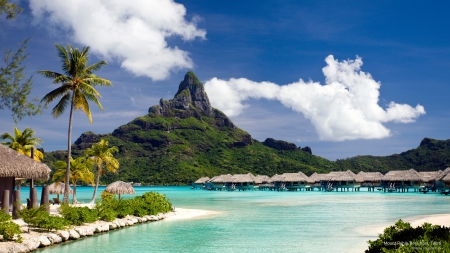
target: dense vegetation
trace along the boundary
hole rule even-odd
[[[103,183],[108,183],[118,180],[138,182],[146,184],[190,184],[200,177],[224,174],[246,173],[251,172],[257,174],[273,175],[277,173],[302,171],[307,174],[315,172],[327,172],[331,170],[333,165],[330,161],[299,149],[293,150],[279,150],[270,148],[255,140],[249,145],[239,145],[242,136],[248,134],[240,129],[219,129],[213,125],[213,119],[203,116],[201,121],[192,117],[184,119],[150,115],[146,115],[116,129],[112,134],[104,135],[96,135],[92,133],[84,133],[76,142],[73,154],[82,156],[84,151],[81,147],[86,147],[102,138],[108,140],[111,146],[117,146],[120,152],[114,156],[121,162],[118,173],[107,173],[102,177]],[[46,162],[52,168],[55,161],[63,159],[65,154],[61,152],[53,152],[46,155]],[[173,130],[165,131],[168,127]]]
[[[364,252],[368,253],[391,252],[407,253],[411,252],[450,252],[450,228],[441,226],[433,225],[425,223],[421,226],[414,228],[409,223],[404,222],[400,219],[392,226],[385,229],[383,234],[380,234],[378,239],[373,241],[368,241],[369,245],[369,249]]]
[[[450,140],[436,140],[428,138],[424,138],[418,147],[401,153],[383,157],[378,156],[356,156],[356,157],[339,160],[335,162],[337,169],[341,169],[350,168],[354,171],[379,171],[384,173],[390,170],[405,170],[413,168],[418,171],[428,171],[443,170],[448,167],[450,167]]]

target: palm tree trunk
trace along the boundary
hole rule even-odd
[[[77,203],[76,194],[76,185],[74,182],[73,187],[73,197],[72,204],[76,204]]]
[[[90,204],[94,204],[95,202],[97,191],[99,184],[99,180],[101,172],[100,168],[98,166],[97,170],[97,174],[95,186],[93,196],[90,202],[88,203]]]
[[[67,158],[66,162],[67,162],[65,185],[63,203],[69,203],[69,194],[70,188],[69,184],[70,180],[70,167],[71,147],[71,143],[72,125],[74,106],[75,101],[74,100],[74,94],[72,94],[72,98],[71,105],[69,121],[68,138],[68,149]]]

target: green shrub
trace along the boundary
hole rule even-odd
[[[62,204],[59,209],[59,212],[63,217],[64,218],[69,221],[71,225],[80,225],[84,223],[90,223],[94,222],[98,220],[98,213],[97,209],[90,209],[87,207],[74,207],[70,206],[67,204]]]
[[[50,230],[58,230],[67,228],[70,224],[70,222],[62,217],[50,215],[46,210],[46,205],[42,205],[38,208],[24,209],[18,211],[19,216],[24,220],[24,222],[28,224],[29,228],[32,227]]]
[[[143,208],[147,209],[147,214],[153,215],[157,215],[159,213],[166,213],[172,211],[172,206],[170,202],[166,199],[165,195],[155,192],[147,192],[140,196],[136,197],[137,199],[141,199],[143,202]]]
[[[404,222],[400,219],[392,226],[385,229],[383,234],[380,234],[378,239],[374,241],[368,241],[369,245],[369,249],[364,252],[368,253],[389,252],[393,253],[396,252],[400,253],[417,252],[450,252],[450,227],[433,225],[426,223],[416,228],[411,227],[410,223]]]
[[[3,237],[3,240],[13,240],[15,235],[17,235],[17,242],[22,242],[22,238],[20,235],[22,232],[19,225],[11,221],[11,217],[9,214],[5,214],[2,209],[0,212],[0,235],[4,236]]]

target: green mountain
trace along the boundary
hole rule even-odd
[[[338,159],[335,163],[335,167],[339,170],[349,168],[355,171],[379,171],[384,173],[390,170],[405,170],[413,168],[418,171],[430,171],[443,170],[448,167],[450,167],[450,140],[437,140],[429,138],[424,138],[418,147],[401,153],[388,156],[358,156],[340,160]]]
[[[250,134],[237,127],[233,123],[225,114],[211,106],[203,85],[193,72],[188,72],[173,99],[168,101],[161,99],[158,105],[150,107],[147,115],[139,117],[128,123],[119,127],[109,134],[96,134],[92,132],[83,133],[75,142],[72,147],[74,157],[84,154],[84,150],[102,138],[107,139],[110,144],[119,147],[119,152],[116,156],[120,162],[120,168],[117,174],[107,173],[102,179],[104,184],[117,180],[140,182],[146,184],[189,184],[203,176],[213,176],[222,174],[249,173],[271,175],[278,173],[302,171],[308,175],[314,172],[329,172],[334,166],[333,162],[312,154],[311,148],[305,147],[301,149],[294,144],[269,138],[264,142],[260,142],[252,138]],[[64,151],[47,152],[44,161],[52,168],[55,161],[64,159],[65,155]]]

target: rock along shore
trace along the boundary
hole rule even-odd
[[[107,231],[118,229],[143,223],[162,220],[174,214],[172,213],[165,214],[161,213],[157,215],[147,215],[143,217],[126,216],[126,217],[120,219],[118,218],[111,222],[101,221],[97,221],[93,223],[87,223],[80,226],[72,226],[67,230],[60,230],[48,232],[39,232],[31,231],[28,234],[28,225],[24,224],[22,226],[23,233],[21,235],[23,239],[23,243],[12,242],[14,241],[0,242],[0,253],[15,253],[30,252],[40,248],[45,247],[64,242],[75,240],[100,233],[109,232]]]

